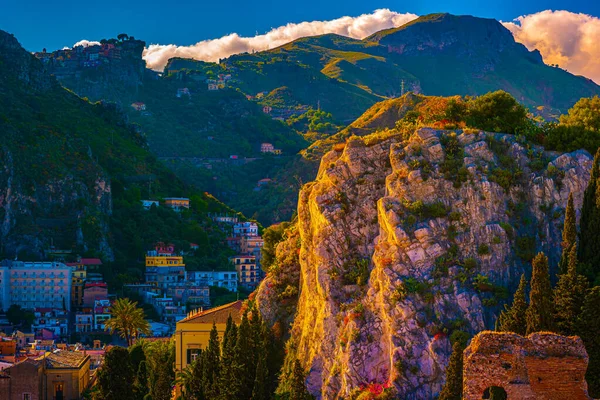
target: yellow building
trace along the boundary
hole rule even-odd
[[[182,256],[146,256],[146,267],[176,267],[178,266],[185,267]]]
[[[84,390],[89,386],[90,372],[90,356],[83,352],[75,352],[59,350],[52,353],[47,353],[43,358],[45,365],[42,384],[42,388],[46,393],[47,399],[80,399]]]
[[[199,349],[204,349],[208,344],[211,331],[214,323],[221,339],[225,331],[227,319],[231,316],[233,320],[236,324],[240,324],[242,315],[241,310],[243,301],[239,300],[219,307],[204,311],[190,313],[187,318],[177,322],[174,336],[176,349],[176,371],[181,371],[194,361]]]

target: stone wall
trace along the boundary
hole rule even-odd
[[[485,331],[476,336],[464,353],[464,390],[463,395],[465,400],[473,400],[485,398],[483,393],[492,386],[504,388],[509,400],[545,399],[550,400],[589,400],[585,378],[588,361],[588,355],[580,338],[573,336],[567,337],[549,333],[536,333],[525,337],[510,333],[500,333]]]

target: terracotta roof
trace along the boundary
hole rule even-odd
[[[54,351],[56,352],[49,353],[44,357],[46,364],[46,368],[76,368],[83,364],[88,357],[86,353],[80,352],[76,352],[60,350]]]
[[[102,261],[100,259],[96,258],[81,258],[79,262],[80,264],[85,265],[102,265]]]
[[[235,323],[240,323],[242,315],[241,310],[243,304],[242,300],[238,300],[238,301],[204,311],[199,312],[194,314],[193,312],[186,318],[177,323],[185,323],[189,322],[194,323],[226,323],[230,314]]]

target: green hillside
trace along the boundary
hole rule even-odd
[[[234,212],[215,199],[183,183],[148,150],[145,138],[125,122],[125,115],[113,104],[98,103],[92,104],[61,87],[44,69],[41,63],[21,47],[13,36],[0,30],[0,151],[3,161],[0,177],[1,256],[28,259],[46,259],[53,247],[71,252],[71,258],[77,255],[102,257],[106,262],[105,278],[110,281],[118,278],[120,282],[140,279],[144,252],[157,240],[173,241],[180,249],[188,250],[190,241],[202,246],[190,260],[191,264],[217,268],[226,267],[229,251],[223,243],[223,234],[208,218],[208,212]],[[143,210],[140,199],[157,199],[184,196],[192,199],[192,210],[181,215],[162,207],[148,211]]]

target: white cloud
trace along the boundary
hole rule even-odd
[[[519,17],[512,22],[503,23],[513,34],[516,41],[523,43],[529,50],[538,49],[542,55],[546,64],[556,64],[572,73],[585,76],[600,84],[600,18],[584,14],[579,14],[566,11],[555,11],[548,10]]]
[[[75,47],[80,46],[87,47],[95,45],[100,45],[100,42],[97,41],[81,40],[79,41],[72,46]]]
[[[165,45],[151,44],[144,52],[143,56],[149,67],[155,70],[162,70],[170,57],[192,58],[197,60],[210,61],[214,62],[231,55],[246,52],[268,50],[302,37],[333,33],[359,39],[381,30],[400,26],[416,18],[417,15],[407,13],[403,14],[384,9],[379,9],[370,14],[364,14],[357,17],[345,16],[334,20],[293,23],[273,29],[265,34],[252,37],[241,37],[235,33],[216,39],[202,41],[190,46]]]

